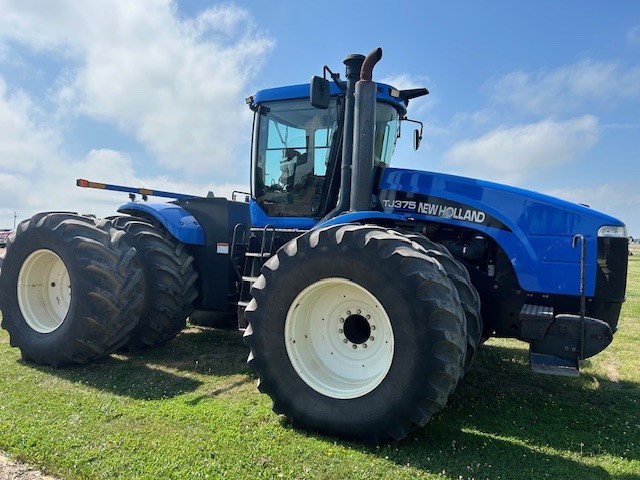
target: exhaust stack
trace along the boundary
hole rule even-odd
[[[372,81],[373,69],[382,56],[382,48],[377,48],[368,55],[362,64],[359,81],[355,84],[355,114],[354,112],[352,171],[350,199],[350,211],[365,211],[371,209],[371,200],[374,154],[375,117],[377,90],[376,83]]]

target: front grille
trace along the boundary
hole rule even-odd
[[[595,296],[603,301],[620,302],[624,301],[627,277],[628,251],[628,240],[625,238],[598,238],[596,285]]]

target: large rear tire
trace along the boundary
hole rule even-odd
[[[143,296],[139,288],[142,273],[135,259],[135,250],[125,243],[123,233],[112,227],[110,222],[71,213],[42,213],[20,223],[14,236],[9,240],[0,271],[0,308],[3,314],[2,327],[8,331],[11,345],[20,349],[24,359],[57,367],[74,363],[85,363],[109,354],[127,342],[137,322]]]
[[[137,326],[127,347],[131,349],[154,346],[169,340],[177,335],[186,325],[186,320],[194,310],[193,303],[197,296],[195,285],[197,274],[193,268],[193,258],[186,250],[185,245],[177,241],[167,232],[137,217],[122,216],[112,218],[114,225],[126,233],[125,240],[137,250],[137,259],[142,267],[145,298],[143,309]]]
[[[251,350],[248,362],[260,377],[259,390],[272,398],[274,411],[286,415],[294,424],[344,438],[376,444],[392,439],[399,440],[414,428],[423,425],[444,406],[463,373],[466,344],[466,325],[457,290],[440,265],[402,236],[375,226],[341,225],[315,230],[290,241],[265,263],[261,275],[252,288],[252,300],[245,312],[249,324],[244,339]]]

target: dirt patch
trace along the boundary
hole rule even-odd
[[[14,480],[18,479],[23,480],[57,480],[56,478],[46,475],[24,463],[16,462],[10,459],[2,452],[0,452],[0,480]]]
[[[620,379],[620,374],[617,361],[615,358],[607,361],[604,366],[605,372],[608,378],[611,382],[618,383]]]

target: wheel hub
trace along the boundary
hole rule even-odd
[[[341,317],[339,321],[344,327],[339,329],[339,333],[343,334],[347,343],[352,344],[354,349],[361,345],[364,348],[368,348],[367,341],[374,341],[375,338],[371,335],[372,330],[375,330],[375,325],[370,325],[371,315],[366,313],[363,317],[361,309],[357,309],[355,313],[352,313],[349,309],[346,313],[345,318]]]

